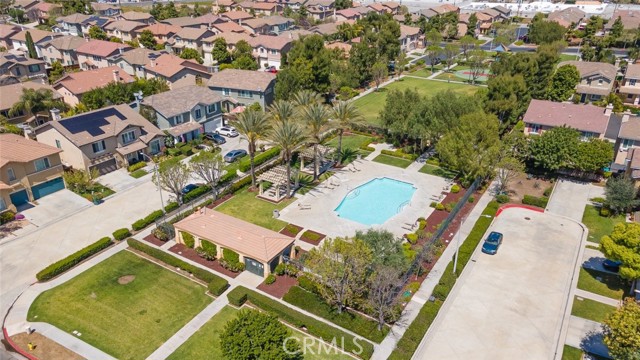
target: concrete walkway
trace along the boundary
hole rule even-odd
[[[621,305],[621,301],[617,300],[604,296],[587,291],[580,289],[576,289],[575,292],[575,296],[588,299],[595,301],[612,306],[617,307]]]
[[[573,180],[560,178],[556,184],[547,206],[546,211],[559,215],[565,216],[581,223],[585,206],[589,203],[589,199],[595,197],[599,197],[603,195],[603,188],[585,182],[581,182]]]
[[[35,322],[30,325],[37,330],[37,332],[81,356],[87,359],[115,360],[117,359],[83,341],[81,335],[75,335],[67,333],[50,324],[41,322]]]
[[[406,307],[399,321],[396,322],[387,336],[376,348],[372,357],[373,360],[383,360],[388,358],[392,352],[409,325],[414,321],[423,305],[427,302],[444,271],[456,252],[456,243],[449,245],[431,270],[419,289]],[[476,205],[463,223],[459,231],[453,238],[466,239],[487,205],[493,198],[493,194],[488,190],[483,195],[478,201]],[[491,184],[487,189],[494,189],[494,184]]]

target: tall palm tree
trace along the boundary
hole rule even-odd
[[[287,188],[287,198],[291,197],[291,161],[292,155],[296,148],[297,148],[306,141],[307,137],[303,128],[295,121],[290,120],[288,121],[274,123],[268,137],[272,144],[278,146],[282,149],[283,159],[285,161],[287,172],[287,180],[286,184]]]
[[[231,122],[231,125],[235,127],[237,131],[248,143],[248,151],[250,158],[250,171],[252,179],[252,187],[255,188],[256,184],[256,180],[254,162],[255,155],[258,141],[265,139],[271,128],[271,125],[265,113],[248,109],[239,115],[237,119]]]
[[[299,107],[303,107],[312,105],[317,104],[322,102],[322,96],[317,93],[313,91],[309,90],[301,90],[293,94],[292,100],[295,105]]]
[[[324,133],[329,129],[329,120],[331,113],[328,107],[322,104],[316,103],[301,109],[301,119],[306,128],[309,139],[312,140],[314,152],[314,168],[313,179],[315,182],[318,178],[319,166],[319,158],[318,147],[322,141]]]
[[[269,107],[268,118],[276,123],[284,123],[294,119],[296,112],[294,104],[288,101],[282,100],[278,100]]]
[[[331,118],[334,122],[333,125],[338,131],[338,146],[337,150],[338,156],[338,165],[340,165],[342,161],[342,144],[343,134],[345,130],[353,128],[355,126],[364,124],[365,120],[361,115],[357,107],[352,102],[340,101],[333,105],[331,113]]]
[[[52,91],[47,89],[23,89],[19,101],[14,104],[9,111],[9,116],[14,116],[24,111],[27,114],[34,115],[39,112],[46,111],[57,106],[63,105],[61,102],[54,99]]]

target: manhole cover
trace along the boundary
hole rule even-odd
[[[531,219],[532,218],[528,217],[523,218],[528,221],[531,220]]]

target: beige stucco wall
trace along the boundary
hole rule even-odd
[[[80,101],[80,99],[65,87],[61,85],[59,86],[58,86],[56,90],[63,98],[64,102],[71,106],[72,107],[77,106]]]
[[[39,184],[62,176],[63,170],[59,153],[48,156],[50,167],[41,171],[36,171],[35,165],[35,161],[31,161],[26,163],[21,163],[11,162],[0,168],[0,180],[11,187],[11,189],[3,190],[3,198],[7,207],[11,203],[10,194],[23,189],[27,190],[30,201],[34,201],[33,194],[30,188]],[[12,169],[15,176],[15,180],[10,181],[8,175],[8,169]]]
[[[86,157],[85,157],[80,149],[76,147],[73,143],[63,136],[55,129],[51,127],[49,127],[41,132],[39,131],[37,135],[37,140],[42,143],[56,147],[56,139],[60,142],[63,151],[60,155],[62,162],[76,169],[81,169],[86,170],[88,162]]]
[[[84,64],[87,60],[91,60],[91,63],[92,61],[94,67],[99,68],[104,68],[109,67],[109,63],[107,59],[103,57],[98,57],[97,59],[99,60],[94,59],[93,56],[89,56],[82,54],[78,54],[78,61],[82,69],[87,70],[87,68],[85,64]]]

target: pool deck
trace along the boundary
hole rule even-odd
[[[414,166],[405,169],[366,160],[358,160],[353,163],[359,171],[353,172],[347,168],[339,170],[329,179],[299,198],[280,212],[280,219],[293,224],[325,234],[330,237],[338,237],[353,236],[357,230],[365,230],[372,227],[359,223],[339,217],[334,210],[351,190],[377,177],[385,177],[413,184],[417,189],[408,205],[398,214],[388,219],[384,224],[373,227],[385,229],[398,236],[412,232],[410,226],[420,217],[427,217],[435,210],[428,205],[433,201],[432,196],[438,196],[449,187],[446,179],[418,172]],[[340,184],[334,187],[330,184]],[[375,202],[370,206],[376,206]]]

